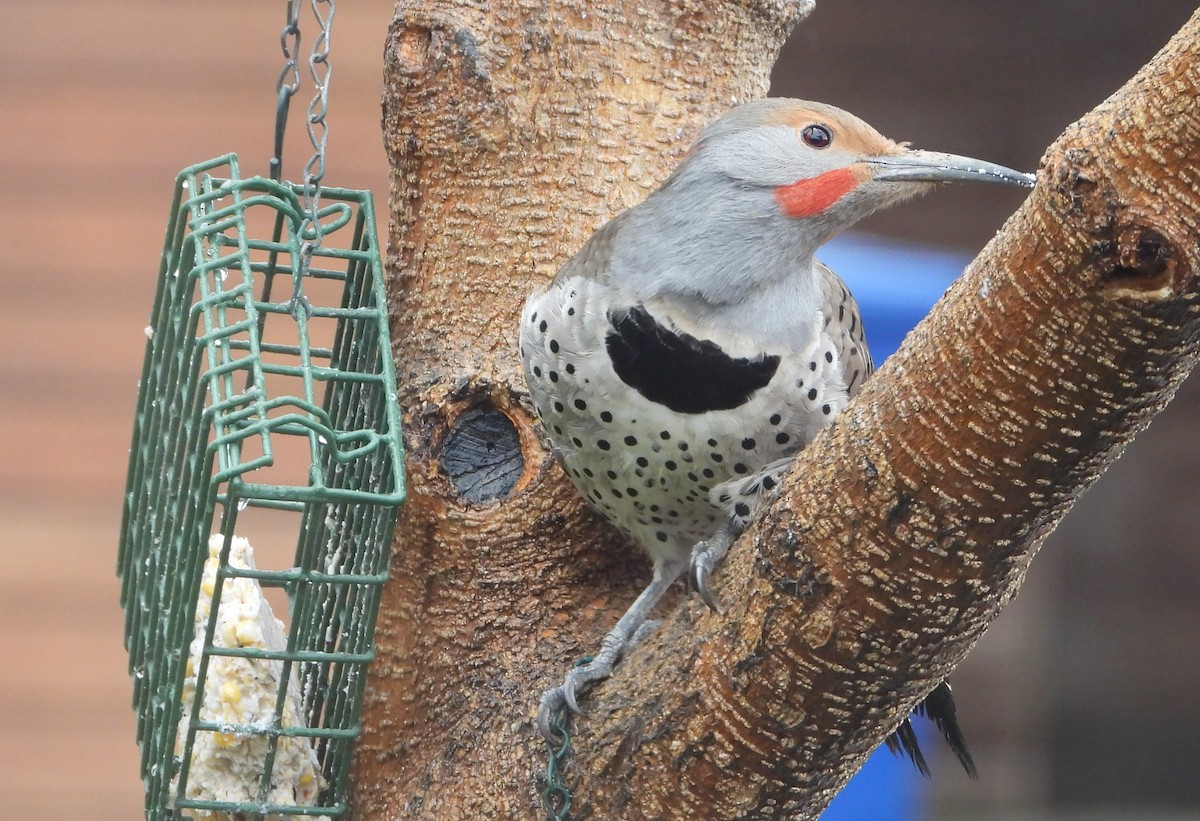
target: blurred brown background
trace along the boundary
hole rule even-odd
[[[265,173],[270,151],[283,3],[42,0],[6,0],[0,35],[0,274],[0,416],[6,424],[0,455],[0,818],[138,818],[142,799],[114,570],[128,436],[173,177],[184,165],[237,150],[248,173]],[[927,813],[929,818],[1200,818],[1200,536],[1200,446],[1192,424],[1200,415],[1200,389],[1194,381],[1052,535],[1020,595],[955,676],[963,716],[984,777],[972,784],[938,760]],[[773,93],[820,99],[851,109],[894,138],[1029,169],[1063,127],[1112,92],[1159,48],[1195,7],[1181,0],[972,3],[932,0],[920,4],[825,0],[795,34],[778,69]],[[388,178],[378,125],[382,45],[392,8],[388,0],[343,2],[334,20],[328,182],[373,189],[383,212]],[[1011,210],[1011,196],[975,189],[947,192],[870,220],[866,231],[975,251]],[[296,97],[284,176],[297,177],[309,151],[302,129],[303,95]]]

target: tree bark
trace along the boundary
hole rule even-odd
[[[918,700],[959,662],[1018,587],[1037,547],[1079,495],[1168,400],[1198,358],[1198,198],[1193,168],[1200,167],[1199,14],[1128,85],[1066,132],[1044,157],[1036,190],[929,316],[827,431],[800,455],[782,494],[732,550],[715,583],[727,611],[718,617],[686,599],[590,699],[576,722],[573,818],[813,818]],[[389,268],[401,399],[407,410],[412,496],[398,529],[356,769],[358,817],[538,817],[537,779],[546,756],[531,722],[537,698],[575,658],[590,651],[649,575],[635,551],[587,512],[541,444],[516,365],[515,330],[519,305],[605,218],[637,201],[668,171],[703,122],[743,97],[762,96],[771,59],[807,4],[651,4],[644,17],[583,3],[559,4],[540,16],[513,8],[482,12],[460,2],[433,14],[402,1],[388,41],[385,133],[394,168]],[[463,479],[460,443],[487,441],[509,483]]]
[[[772,63],[793,25],[811,9],[811,0],[660,0],[617,2],[498,3],[491,0],[400,0],[386,44],[383,127],[392,169],[388,269],[399,399],[406,412],[410,496],[397,524],[391,580],[385,589],[354,777],[359,818],[533,818],[541,816],[539,783],[547,753],[532,724],[537,700],[573,660],[591,651],[648,579],[650,569],[638,550],[587,509],[545,449],[520,375],[516,338],[519,309],[536,282],[547,280],[608,218],[643,199],[669,172],[704,124],[741,100],[766,95]]]

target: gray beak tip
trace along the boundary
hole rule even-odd
[[[1018,171],[993,163],[956,155],[916,150],[912,150],[902,155],[873,157],[871,161],[879,170],[874,175],[875,180],[918,182],[985,182],[1015,185],[1031,189],[1036,181],[1035,175]]]

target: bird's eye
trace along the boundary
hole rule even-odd
[[[801,135],[804,142],[811,147],[819,149],[824,148],[831,144],[833,138],[829,129],[822,125],[813,124],[807,126],[802,130]]]

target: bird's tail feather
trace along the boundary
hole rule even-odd
[[[967,774],[973,779],[978,779],[978,771],[966,744],[964,736],[958,723],[956,707],[949,684],[945,680],[932,690],[914,710],[912,714],[926,717],[933,721]],[[921,750],[909,716],[886,741],[887,748],[895,754],[906,755],[924,777],[929,777],[930,771]]]

